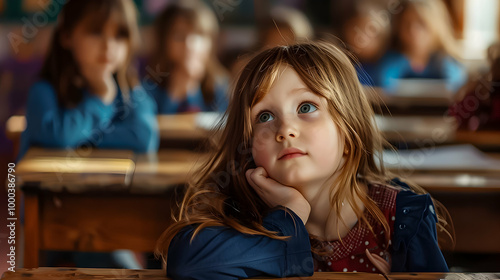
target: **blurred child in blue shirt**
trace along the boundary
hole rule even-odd
[[[182,2],[178,1],[168,6],[158,17],[155,24],[155,36],[156,42],[151,60],[143,80],[143,86],[156,101],[158,108],[158,114],[172,114],[186,112],[213,111],[224,112],[228,106],[227,85],[227,73],[216,57],[216,52],[218,29],[217,19],[211,10],[202,3],[196,1]]]
[[[49,52],[41,72],[41,80],[32,86],[29,93],[26,112],[27,126],[21,137],[21,146],[18,159],[22,158],[30,146],[37,146],[59,148],[76,148],[82,146],[105,148],[130,149],[139,152],[157,151],[159,142],[154,102],[141,87],[130,66],[138,36],[134,4],[129,1],[84,1],[70,0],[64,7],[60,14]]]
[[[466,69],[457,61],[458,53],[456,47],[457,43],[454,37],[449,14],[442,0],[420,0],[418,1],[403,1],[401,12],[397,13],[393,21],[393,49],[384,55],[380,62],[378,73],[374,78],[376,85],[385,88],[388,92],[396,90],[398,83],[398,79],[416,78],[421,79],[441,79],[445,81],[448,90],[456,92],[466,79]]]
[[[30,88],[27,104],[26,114],[27,126],[21,137],[21,144],[18,160],[22,158],[28,149],[33,146],[73,149],[81,147],[90,148],[98,148],[129,149],[140,153],[157,151],[159,143],[155,103],[139,84],[136,75],[130,65],[138,39],[138,31],[135,7],[131,0],[111,0],[107,1],[95,0],[71,0],[66,2],[59,16],[48,54],[41,72],[41,79]],[[76,265],[86,267],[108,267],[139,268],[131,252],[121,251],[108,254],[73,252],[72,255]],[[49,253],[48,259],[57,257],[57,253]]]
[[[388,45],[390,30],[390,13],[381,6],[371,1],[358,0],[351,2],[351,10],[349,18],[343,24],[341,30],[341,36],[345,43],[347,48],[355,57],[357,61],[355,65],[359,80],[363,85],[370,86],[374,86],[378,85],[378,71],[379,61],[387,49]]]

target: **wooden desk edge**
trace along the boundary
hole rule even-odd
[[[95,277],[97,279],[106,278],[110,276],[117,280],[128,279],[131,277],[139,278],[158,279],[171,279],[166,277],[164,269],[141,269],[137,270],[129,269],[110,269],[88,268],[54,268],[42,267],[40,268],[28,269],[24,268],[18,269],[14,272],[7,271],[3,274],[1,279],[10,280],[22,279],[27,278],[40,280],[53,279],[79,279],[83,276],[87,279],[91,279]],[[252,279],[339,279],[363,279],[367,280],[372,279],[430,279],[441,279],[455,276],[455,279],[497,279],[500,275],[500,273],[391,273],[386,275],[367,273],[337,272],[316,272],[313,276],[309,277],[275,278],[249,278]]]

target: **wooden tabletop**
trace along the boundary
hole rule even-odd
[[[91,149],[87,150],[79,149],[75,150],[71,149],[66,150],[58,149],[31,148],[17,165],[16,170],[19,185],[32,183],[36,183],[42,189],[49,189],[52,191],[59,191],[66,187],[71,186],[73,191],[77,193],[79,189],[87,189],[91,187],[111,187],[121,189],[127,188],[130,184],[135,167],[134,159],[135,155],[132,151],[124,150],[107,150]]]
[[[34,148],[29,150],[25,157],[21,160],[16,168],[19,186],[28,185],[38,189],[58,192],[65,190],[71,193],[78,193],[92,191],[115,191],[142,194],[163,194],[171,188],[185,183],[192,177],[192,173],[202,164],[208,154],[184,150],[161,150],[156,154],[134,155],[132,151],[109,150],[93,150],[87,154],[83,154],[70,150],[44,149]],[[398,155],[407,154],[405,161],[394,164],[386,161],[386,168],[391,171],[397,176],[410,180],[424,187],[429,191],[440,190],[462,192],[500,192],[500,154],[490,153],[486,154],[470,146],[472,152],[465,150],[464,156],[457,155],[461,159],[445,161],[441,164],[436,164],[437,160],[446,154],[441,151],[452,148],[451,146],[433,148],[430,153],[417,150],[417,156],[413,156],[412,150],[399,151]],[[477,159],[473,162],[471,157],[477,153]],[[388,160],[388,154],[384,154],[384,160]]]
[[[420,140],[425,140],[425,145],[431,142],[435,145],[451,142],[455,140],[456,123],[455,119],[450,117],[437,116],[394,116],[396,117],[376,115],[375,117],[376,123],[378,127],[388,141],[393,142],[414,142]]]
[[[449,93],[437,94],[402,94],[386,93],[382,88],[372,87],[365,87],[365,92],[371,102],[377,105],[384,106],[405,108],[418,106],[425,107],[440,107],[447,108],[452,104],[453,100],[453,96]]]
[[[5,272],[1,279],[8,280],[23,280],[27,279],[40,280],[47,280],[98,279],[111,279],[116,280],[135,279],[164,280],[168,279],[163,270],[137,270],[115,269],[70,268],[42,268],[32,269],[17,269],[16,272]],[[310,277],[282,278],[253,278],[256,279],[319,279],[325,280],[327,279],[344,280],[348,279],[375,280],[381,280],[390,279],[394,280],[415,279],[424,279],[428,280],[439,279],[458,279],[462,280],[471,279],[500,279],[500,273],[395,273],[386,275],[365,273],[319,272]]]
[[[181,140],[186,139],[203,139],[207,137],[209,131],[197,126],[197,122],[198,114],[180,114],[176,115],[160,115],[157,117],[160,134],[160,138],[163,139]]]
[[[139,193],[143,194],[158,193],[163,193],[171,187],[181,184],[186,183],[190,177],[191,172],[197,169],[205,158],[206,154],[183,150],[161,150],[156,154],[139,155],[136,160],[135,170],[130,190],[131,193]]]
[[[94,149],[86,154],[71,150],[31,148],[16,167],[19,185],[27,184],[43,190],[58,192],[65,190],[72,193],[109,190],[143,194],[164,193],[170,188],[187,182],[190,177],[190,172],[194,171],[205,159],[206,154],[184,150],[161,150],[156,154],[141,154],[135,155],[132,151],[118,150],[102,150]]]
[[[496,175],[458,174],[441,174],[419,173],[413,173],[402,177],[421,186],[430,192],[437,191],[473,193],[500,193],[500,174]]]
[[[414,149],[394,151],[388,150],[384,151],[384,159],[385,167],[399,177],[404,178],[424,187],[427,191],[441,190],[457,192],[500,192],[500,154],[496,153],[485,153],[471,145],[468,144],[464,145],[450,145],[446,146],[430,147],[426,149]]]

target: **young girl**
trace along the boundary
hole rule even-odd
[[[221,135],[218,148],[199,174],[199,178],[187,189],[177,222],[169,227],[160,238],[157,251],[167,262],[167,276],[176,279],[228,279],[254,277],[265,275],[277,277],[311,275],[315,271],[349,271],[386,273],[390,271],[448,271],[437,242],[436,225],[438,217],[429,194],[417,194],[411,190],[422,191],[417,187],[412,188],[397,179],[391,179],[384,169],[381,158],[382,138],[373,123],[373,112],[360,84],[353,66],[346,55],[335,46],[325,43],[304,43],[265,50],[250,61],[239,77],[227,114],[226,126]]]
[[[29,93],[26,112],[27,128],[22,134],[19,158],[21,158],[30,146],[37,146],[61,148],[76,148],[81,146],[105,148],[131,149],[138,152],[156,151],[159,143],[154,102],[137,83],[137,78],[131,68],[130,64],[138,37],[135,7],[131,1],[106,1],[94,0],[90,1],[70,0],[62,9],[52,41],[52,45],[41,72],[41,80],[32,86]]]
[[[139,152],[157,152],[159,140],[154,102],[137,83],[137,78],[129,67],[138,37],[135,6],[131,0],[110,0],[106,1],[96,0],[69,0],[60,13],[50,49],[41,73],[41,80],[32,86],[29,93],[26,112],[27,128],[22,134],[20,153],[17,159],[21,159],[30,146],[38,146],[56,148],[104,148],[129,149]],[[89,266],[102,267],[103,263],[93,256],[86,259],[82,265]],[[123,263],[120,267],[137,268]],[[76,260],[81,254],[75,254]]]
[[[457,60],[458,54],[457,43],[454,37],[450,17],[444,3],[440,0],[426,0],[410,1],[401,1],[402,9],[395,17],[393,23],[393,50],[387,53],[380,61],[379,76],[374,77],[377,86],[381,86],[390,92],[397,88],[397,79],[410,78],[435,79],[445,79],[448,89],[454,92],[460,88],[466,78],[466,70]]]
[[[168,73],[156,75],[147,75],[144,80],[143,86],[156,100],[159,114],[173,114],[182,112],[213,111],[223,112],[227,109],[228,98],[226,93],[227,87],[226,71],[219,62],[216,56],[216,46],[218,31],[218,26],[216,18],[212,11],[202,3],[197,1],[177,1],[166,8],[158,17],[155,24],[156,45],[149,69],[158,73]]]

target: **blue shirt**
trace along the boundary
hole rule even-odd
[[[300,218],[290,210],[279,208],[269,213],[263,220],[263,225],[266,229],[274,231],[283,236],[291,236],[285,241],[273,239],[265,236],[243,234],[229,227],[209,227],[201,230],[191,242],[194,226],[189,226],[180,231],[173,239],[169,248],[167,262],[167,276],[177,280],[184,279],[233,279],[263,276],[279,277],[308,276],[313,275],[314,269],[310,242],[308,233]],[[430,194],[418,195],[408,190],[408,186],[397,179],[392,181],[404,189],[398,193],[396,200],[396,217],[392,242],[393,246],[391,251],[392,261],[391,272],[448,272],[448,267],[438,246],[436,226],[437,220]]]
[[[445,80],[448,90],[455,92],[466,82],[467,74],[466,69],[460,63],[450,56],[438,53],[431,55],[428,63],[422,71],[416,71],[412,68],[409,60],[404,54],[394,51],[389,51],[384,55],[376,66],[370,65],[367,72],[373,81],[374,86],[382,87],[389,92],[396,89],[398,79],[440,79]]]
[[[156,108],[154,102],[146,92],[139,86],[131,90],[129,102],[125,102],[120,91],[113,102],[107,106],[100,99],[84,89],[82,101],[75,108],[64,108],[60,105],[54,87],[48,82],[43,80],[36,83],[31,87],[29,92],[26,113],[27,126],[21,137],[20,151],[17,160],[20,160],[31,146],[37,146],[51,148],[77,148],[83,146],[88,146],[106,149],[129,149],[140,153],[157,151],[159,146],[158,126],[155,112]]]
[[[192,92],[188,93],[184,100],[175,100],[171,98],[168,91],[156,84],[144,86],[147,91],[154,99],[156,101],[158,114],[173,114],[185,112],[201,112],[214,111],[224,113],[228,106],[227,87],[222,85],[217,85],[215,88],[213,103],[207,104],[204,99],[201,88],[199,87]]]

